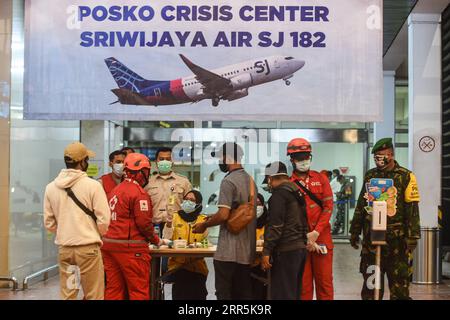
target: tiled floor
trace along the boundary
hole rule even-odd
[[[359,266],[359,251],[353,249],[347,244],[337,244],[334,255],[334,273],[335,299],[340,300],[359,300],[362,280],[358,270]],[[40,282],[32,286],[26,291],[21,291],[13,292],[7,289],[0,289],[0,300],[8,299],[15,300],[27,299],[32,300],[47,299],[51,300],[55,299],[59,299],[59,282],[57,276],[45,282]],[[413,299],[430,300],[450,300],[450,281],[446,280],[443,284],[437,285],[411,285],[411,295]],[[207,299],[215,299],[214,290],[214,274],[211,260],[209,260],[208,265],[211,271],[207,283],[209,294]],[[170,299],[171,293],[170,286],[166,286],[166,297]],[[384,298],[388,298],[388,293]]]

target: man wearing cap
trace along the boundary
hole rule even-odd
[[[333,300],[334,296],[332,267],[333,261],[333,245],[331,231],[330,220],[333,208],[333,196],[329,180],[317,171],[311,170],[312,151],[311,144],[305,139],[301,138],[297,138],[290,141],[287,148],[287,152],[294,170],[291,179],[298,187],[305,197],[308,221],[307,248],[309,252],[306,260],[303,278],[301,300],[312,300],[315,288],[317,300]]]
[[[271,269],[271,299],[276,300],[299,300],[301,295],[301,287],[303,272],[307,254],[306,247],[306,235],[308,231],[305,202],[304,196],[293,182],[291,182],[288,175],[286,166],[281,162],[274,162],[266,166],[264,183],[267,184],[272,195],[269,201],[269,206],[268,221],[265,228],[263,253],[261,265],[264,270]]]
[[[388,280],[391,300],[398,299],[410,299],[409,292],[409,263],[408,259],[415,247],[420,236],[419,202],[420,198],[417,185],[416,178],[412,172],[405,168],[400,166],[395,159],[393,143],[391,138],[385,138],[378,141],[374,146],[372,151],[376,167],[368,171],[365,175],[361,192],[359,197],[350,229],[351,237],[351,244],[355,249],[359,248],[358,244],[360,240],[359,235],[363,233],[360,269],[364,279],[361,297],[365,300],[373,299],[374,295],[372,281],[370,281],[375,263],[376,247],[371,245],[371,224],[372,216],[366,210],[368,196],[366,192],[366,185],[371,179],[376,178],[393,179],[394,187],[388,189],[389,198],[387,202],[387,228],[386,239],[387,245],[381,247],[381,277],[380,300],[383,296],[384,286],[384,274],[386,273]]]
[[[110,212],[106,195],[100,183],[88,177],[86,173],[89,158],[95,157],[95,153],[89,150],[81,143],[75,142],[67,146],[64,152],[64,159],[67,169],[63,169],[55,180],[48,184],[45,191],[44,204],[44,224],[47,230],[56,234],[55,243],[59,248],[60,293],[63,299],[76,299],[80,288],[80,283],[83,290],[85,299],[100,300],[104,299],[104,271],[101,252],[100,248],[102,244],[101,236],[107,232],[110,221]],[[70,191],[73,197],[69,196]]]
[[[214,151],[211,156],[219,158],[219,167],[222,172],[227,173],[221,183],[218,203],[219,211],[205,222],[196,224],[193,228],[193,233],[203,233],[209,227],[220,225],[219,237],[216,252],[214,256],[215,282],[216,294],[218,300],[249,300],[253,298],[252,291],[252,285],[250,273],[251,265],[255,260],[256,252],[256,199],[257,189],[253,180],[241,165],[241,160],[243,156],[243,150],[237,143],[224,143],[216,154]],[[231,210],[237,208],[240,204],[249,203],[252,188],[254,191],[253,197],[254,203],[254,219],[237,234],[233,234],[227,230],[226,223],[230,216]]]

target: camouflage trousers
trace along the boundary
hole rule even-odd
[[[391,300],[406,300],[410,299],[409,294],[409,287],[411,271],[410,264],[410,253],[407,247],[406,239],[401,238],[389,239],[388,244],[381,247],[381,263],[380,272],[381,276],[380,287],[380,299],[383,299],[384,289],[384,281],[385,275],[387,276]],[[364,281],[361,293],[362,300],[374,300],[374,288],[376,256],[374,247],[363,246],[361,254],[360,272],[363,274]]]
[[[338,202],[337,206],[337,210],[336,217],[333,228],[333,232],[336,233],[342,228],[344,228],[345,218],[345,204],[339,204]]]

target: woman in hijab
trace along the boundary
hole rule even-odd
[[[168,268],[169,272],[176,270],[171,278],[173,280],[172,295],[173,300],[206,300],[207,295],[206,282],[208,271],[204,258],[170,257],[168,264]],[[202,234],[193,234],[192,227],[197,223],[203,222],[208,218],[202,214],[202,196],[200,192],[196,190],[191,190],[185,195],[181,206],[181,210],[174,214],[172,226],[172,240],[186,240],[188,245],[195,245],[208,237],[207,231]]]

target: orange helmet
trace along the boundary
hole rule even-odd
[[[287,149],[287,155],[289,155],[302,152],[303,153],[312,151],[311,145],[306,139],[300,138],[296,138],[291,140],[288,144]]]
[[[151,169],[151,165],[149,159],[145,155],[138,153],[129,153],[126,157],[124,161],[124,168],[127,169],[134,171],[138,171],[145,168]]]

